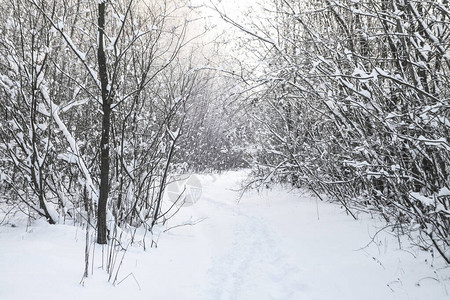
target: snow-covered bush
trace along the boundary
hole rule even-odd
[[[450,200],[446,193],[450,185],[450,145],[448,140],[450,124],[449,76],[450,64],[448,53],[449,38],[448,5],[446,1],[321,1],[273,1],[267,10],[275,13],[266,22],[262,19],[244,26],[222,15],[224,19],[234,24],[253,38],[253,42],[247,43],[249,50],[259,54],[258,68],[253,78],[245,78],[253,83],[258,94],[252,104],[258,106],[254,118],[260,126],[258,133],[261,145],[255,166],[257,182],[266,183],[276,180],[288,181],[297,186],[307,186],[318,193],[324,192],[344,205],[356,218],[355,209],[377,211],[399,232],[408,233],[416,230],[424,237],[419,244],[426,249],[433,245],[449,263]]]

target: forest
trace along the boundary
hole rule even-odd
[[[41,218],[50,224],[70,224],[86,230],[86,276],[88,276],[90,244],[108,245],[110,253],[106,270],[112,274],[121,254],[110,249],[124,249],[124,236],[131,233],[131,241],[146,248],[156,246],[156,240],[149,244],[134,233],[142,231],[151,236],[154,229],[177,214],[184,199],[183,192],[172,205],[164,205],[164,191],[177,174],[214,173],[240,169],[250,170],[241,192],[266,190],[278,184],[310,191],[320,200],[338,203],[352,219],[367,215],[381,219],[393,234],[406,237],[411,245],[425,251],[432,251],[450,265],[450,3],[446,0],[266,0],[250,5],[238,13],[224,6],[224,1],[152,0],[0,0],[0,194],[1,225],[7,225],[16,215],[25,215],[30,222]]]

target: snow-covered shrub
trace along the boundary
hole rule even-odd
[[[297,186],[306,186],[319,193],[324,192],[341,203],[355,216],[355,209],[377,211],[400,232],[419,231],[424,237],[420,245],[428,249],[432,244],[449,263],[449,197],[444,195],[450,185],[450,144],[448,139],[450,124],[449,79],[450,63],[447,49],[449,42],[448,4],[444,1],[350,1],[274,1],[271,10],[275,12],[270,20],[238,27],[255,39],[248,44],[249,50],[259,54],[258,69],[252,78],[258,93],[254,118],[261,127],[257,131],[261,146],[256,161],[256,176],[260,183],[282,180]]]

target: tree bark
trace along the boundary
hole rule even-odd
[[[105,11],[106,1],[103,1],[98,4],[99,17],[98,15],[98,48],[97,53],[100,79],[101,85],[102,107],[103,116],[102,117],[102,134],[100,144],[101,151],[100,174],[100,191],[98,204],[97,235],[97,243],[102,244],[107,244],[106,210],[108,201],[109,185],[109,172],[110,166],[109,143],[109,139],[111,123],[111,93],[108,86],[108,77],[106,63],[106,55],[104,49],[104,35]]]

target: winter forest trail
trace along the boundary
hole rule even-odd
[[[365,216],[356,221],[349,217],[339,206],[318,201],[307,193],[277,188],[247,193],[238,201],[239,180],[244,178],[244,172],[229,172],[221,175],[198,175],[203,187],[202,197],[194,205],[183,207],[159,234],[158,247],[143,251],[138,247],[129,248],[120,272],[121,283],[114,287],[106,281],[106,275],[99,268],[100,253],[96,254],[94,275],[87,279],[84,287],[78,284],[83,270],[83,233],[71,226],[61,225],[54,226],[38,223],[25,232],[24,228],[0,228],[0,299],[190,299],[194,300],[257,299],[347,299],[448,299],[450,271],[437,259],[433,261],[429,253],[421,252],[404,244],[400,251],[398,241],[387,233],[381,233],[370,243],[374,234],[383,224]]]

